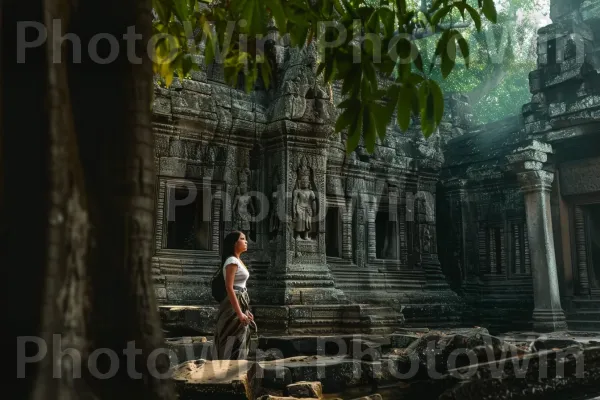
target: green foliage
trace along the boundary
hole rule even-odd
[[[396,110],[399,124],[404,131],[409,128],[412,115],[420,119],[423,134],[428,137],[436,131],[444,111],[443,90],[432,76],[438,70],[444,80],[454,71],[459,53],[469,62],[469,43],[454,25],[458,21],[473,23],[478,31],[485,19],[493,23],[498,19],[494,0],[429,0],[424,8],[421,1],[403,0],[225,0],[198,3],[194,0],[153,0],[157,18],[154,24],[155,34],[164,34],[155,43],[154,71],[170,85],[174,75],[185,76],[198,65],[191,61],[197,45],[204,41],[204,62],[209,65],[218,55],[224,64],[226,82],[234,86],[240,73],[246,74],[246,90],[251,90],[260,74],[268,87],[271,70],[260,43],[272,29],[289,36],[292,46],[302,46],[315,41],[320,55],[318,73],[322,75],[324,85],[341,80],[344,101],[338,106],[342,111],[336,123],[336,131],[348,130],[348,152],[353,151],[362,138],[368,151],[372,153],[378,138],[385,137],[386,127]],[[435,37],[436,49],[426,69],[422,53],[414,41],[425,36]],[[380,86],[381,79],[393,79],[393,84],[386,88]]]
[[[438,80],[444,92],[456,92],[468,95],[472,101],[474,122],[479,123],[491,122],[521,113],[522,106],[531,100],[528,77],[530,72],[536,68],[536,53],[537,30],[550,22],[546,14],[549,8],[549,0],[502,0],[498,2],[497,24],[484,23],[480,32],[472,26],[461,29],[462,34],[469,44],[469,62],[467,66],[457,62],[452,74],[444,80],[439,69],[432,72],[431,78]],[[427,60],[435,45],[435,38],[428,38],[421,41],[423,56]]]

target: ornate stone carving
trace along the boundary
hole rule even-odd
[[[313,217],[316,213],[316,197],[315,193],[311,188],[311,169],[307,164],[306,159],[303,159],[298,169],[296,185],[293,192],[293,220],[295,237],[304,240],[310,240],[310,234],[312,227],[312,221]]]
[[[236,187],[235,196],[233,202],[234,228],[243,232],[249,241],[253,238],[252,231],[252,221],[255,210],[252,197],[248,194],[248,178],[251,172],[247,168],[238,172],[238,186]]]
[[[280,189],[281,181],[281,177],[279,171],[275,170],[273,174],[272,180],[272,184],[270,204],[269,225],[269,232],[272,238],[276,237],[279,232],[280,228],[280,216],[279,214],[281,209],[280,205],[282,198],[283,194]]]

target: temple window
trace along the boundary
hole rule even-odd
[[[340,211],[339,207],[332,206],[328,206],[326,216],[326,254],[330,257],[341,257],[342,249],[342,238],[343,240],[342,222],[340,216]]]
[[[380,210],[376,215],[375,225],[376,237],[376,257],[379,259],[398,259],[397,244],[396,226],[395,221],[391,220],[389,212]]]
[[[169,249],[186,250],[211,250],[212,245],[211,212],[212,214],[210,199],[206,199],[207,203],[204,201],[205,194],[200,185],[193,187],[189,187],[189,182],[184,185],[167,184],[166,198],[165,201],[166,207],[165,211],[166,225],[166,244],[165,248]]]

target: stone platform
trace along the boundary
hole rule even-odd
[[[402,314],[391,307],[354,304],[313,305],[265,306],[261,305],[251,306],[260,333],[264,333],[284,335],[306,334],[358,333],[381,334],[389,334],[402,327],[404,322]],[[177,305],[171,306],[165,305],[159,307],[162,322],[165,330],[190,334],[205,335],[212,335],[214,331],[217,306],[183,306]]]
[[[169,348],[183,355],[173,365],[173,376],[181,398],[190,398],[203,394],[209,394],[215,398],[259,399],[263,396],[292,396],[291,391],[292,385],[312,388],[330,398],[355,399],[358,392],[379,399],[465,399],[498,398],[501,393],[512,399],[530,399],[533,392],[545,399],[578,400],[589,400],[600,394],[600,342],[593,340],[598,334],[565,332],[542,335],[531,332],[514,332],[508,337],[491,336],[485,328],[460,328],[442,331],[405,329],[389,335],[345,335],[265,336],[253,341],[253,351],[248,361],[210,361],[210,340],[194,338],[182,342],[170,340]],[[182,347],[195,348],[191,351],[181,351]]]

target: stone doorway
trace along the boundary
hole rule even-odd
[[[588,276],[590,283],[590,289],[593,291],[597,291],[600,295],[600,204],[595,204],[587,206],[586,220],[587,234],[588,269]]]
[[[167,203],[166,240],[166,249],[183,250],[211,250],[212,238],[212,230],[210,218],[211,209],[205,210],[206,206],[203,197],[203,190],[196,190],[194,194],[190,195],[190,188],[186,187],[168,187]],[[193,200],[189,201],[190,196]]]
[[[577,279],[577,292],[581,295],[600,295],[600,203],[575,206],[574,220],[575,230],[575,255],[576,261],[574,267],[574,272]]]
[[[343,236],[342,221],[339,207],[333,206],[328,206],[326,216],[326,255],[329,257],[341,258],[342,254],[342,242]]]

